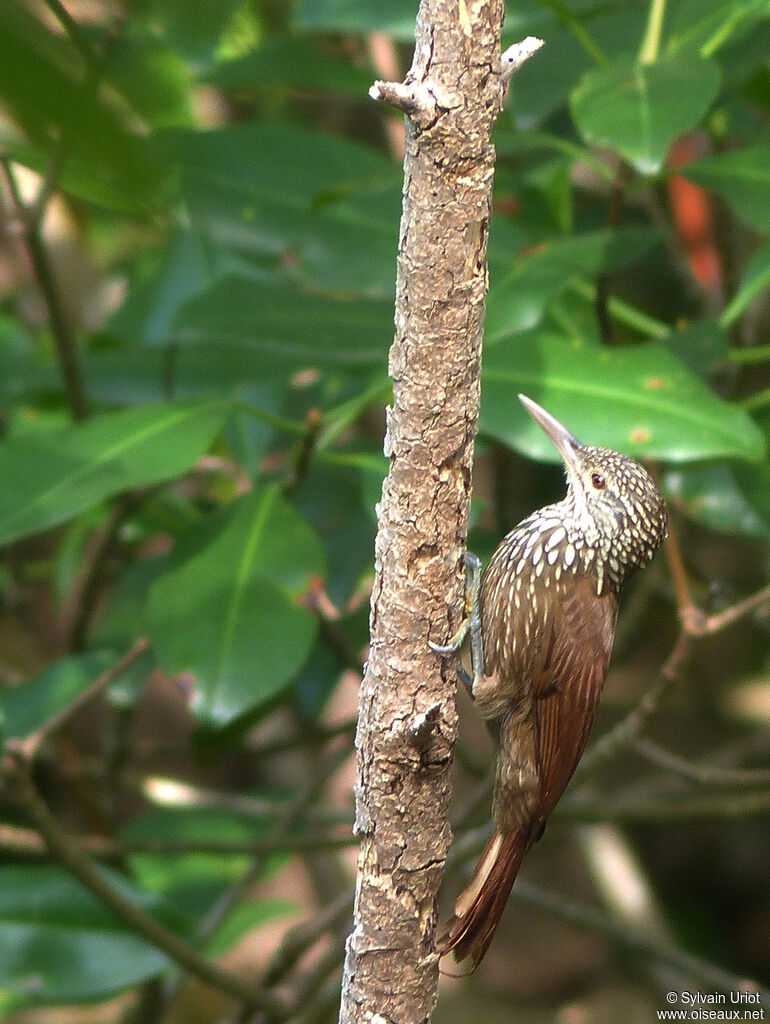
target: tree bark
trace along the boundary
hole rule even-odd
[[[375,581],[371,605],[371,648],[360,696],[356,830],[362,836],[353,930],[347,941],[340,1022],[428,1022],[435,1002],[438,972],[434,944],[436,897],[451,836],[447,818],[452,750],[456,734],[455,669],[428,649],[428,639],[443,643],[458,625],[462,609],[463,563],[470,496],[472,454],[478,414],[481,341],[487,281],[486,256],[494,163],[490,132],[504,95],[505,73],[501,72],[500,35],[504,13],[503,0],[421,0],[413,65],[404,83],[375,83],[370,95],[399,107],[408,115],[403,212],[400,233],[394,341],[389,362],[395,401],[389,413],[384,449],[391,462],[378,511]]]

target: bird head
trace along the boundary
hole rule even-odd
[[[525,395],[518,396],[529,414],[550,439],[563,459],[567,480],[567,494],[564,501],[565,517],[581,546],[593,551],[606,568],[606,573],[618,588],[636,570],[647,564],[666,537],[668,520],[664,499],[650,474],[637,462],[615,451],[583,444],[552,415]]]

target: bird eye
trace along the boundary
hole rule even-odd
[[[598,472],[594,472],[591,476],[591,484],[595,489],[600,490],[604,488],[606,484],[605,478],[602,474]]]

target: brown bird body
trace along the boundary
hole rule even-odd
[[[525,854],[542,833],[548,818],[572,777],[585,748],[609,666],[620,590],[627,577],[647,563],[666,536],[667,518],[663,500],[649,474],[635,462],[611,450],[581,445],[560,423],[529,399],[520,396],[528,411],[556,445],[565,462],[568,486],[566,498],[532,514],[503,539],[480,578],[469,582],[467,618],[449,645],[433,648],[444,654],[457,649],[470,630],[474,675],[468,687],[496,742],[497,752],[493,814],[495,829],[470,882],[456,902],[454,915],[437,947],[442,955],[452,950],[458,961],[470,956],[475,967],[486,952]],[[477,571],[478,561],[469,555],[469,569]]]

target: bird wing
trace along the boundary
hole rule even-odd
[[[542,645],[533,672],[533,706],[535,729],[535,755],[540,781],[540,817],[543,822],[553,809],[570,780],[584,751],[607,673],[614,636],[618,600],[612,592],[598,597],[588,580],[579,580],[554,603],[549,617],[550,635],[547,643]]]

